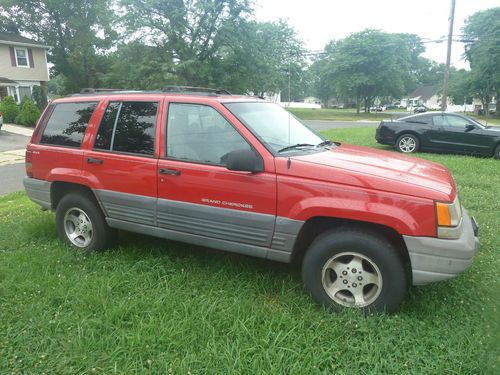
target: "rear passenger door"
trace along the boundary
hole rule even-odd
[[[207,245],[213,239],[241,243],[263,247],[270,246],[273,233],[276,213],[276,178],[273,160],[264,155],[265,172],[256,173],[231,171],[225,167],[225,155],[231,151],[244,149],[253,150],[263,158],[242,134],[220,111],[209,105],[192,103],[179,103],[171,102],[168,107],[168,120],[166,126],[166,146],[158,166],[158,201],[157,224],[161,228],[204,237]]]
[[[113,220],[130,222],[148,225],[155,225],[155,210],[157,194],[156,171],[157,165],[156,134],[158,127],[161,98],[151,98],[134,100],[111,98],[103,104],[103,114],[98,129],[93,132],[93,137],[89,140],[90,146],[84,157],[84,172],[90,181],[107,217]]]

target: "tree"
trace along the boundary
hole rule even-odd
[[[192,85],[209,85],[214,81],[210,74],[210,62],[221,50],[225,45],[227,37],[227,30],[236,30],[251,11],[250,0],[200,0],[194,1],[172,0],[120,0],[124,15],[121,20],[121,24],[128,30],[129,34],[138,35],[143,44],[159,47],[165,59],[169,61],[168,72],[178,77],[178,83]]]
[[[493,96],[496,97],[496,116],[500,118],[500,71],[498,68],[500,64],[500,7],[481,11],[476,13],[467,19],[463,31],[466,43],[465,50],[465,57],[469,61],[471,68],[471,87],[473,91],[481,100],[486,113],[489,113],[489,104]]]
[[[224,46],[212,60],[213,74],[213,79],[233,91],[242,93],[251,92],[257,95],[281,93],[282,101],[289,101],[289,83],[290,85],[290,100],[304,98],[308,84],[305,64],[303,44],[296,36],[295,31],[287,25],[284,21],[260,23],[252,21],[244,21],[237,29],[228,30]]]
[[[51,72],[55,75],[62,74],[66,79],[64,85],[64,92],[74,92],[84,87],[99,87],[99,73],[106,70],[106,58],[104,52],[112,46],[117,36],[114,26],[114,13],[111,9],[112,0],[75,0],[71,1],[59,0],[0,0],[0,4],[3,15],[16,25],[20,32],[52,47],[49,53],[49,61],[55,64]]]
[[[410,34],[391,34],[376,30],[366,30],[351,35],[344,39],[337,42],[331,52],[326,55],[327,63],[322,70],[322,77],[333,83],[339,96],[355,98],[358,113],[363,102],[367,112],[375,96],[401,96],[405,91],[405,84],[412,76],[412,67],[424,49],[418,36]]]
[[[376,30],[366,30],[361,32],[355,33],[342,40],[338,41],[334,50],[328,57],[328,64],[325,71],[335,83],[337,93],[342,96],[356,98],[358,114],[362,101],[367,112],[375,96],[401,96],[405,90],[405,82],[411,78],[413,65],[424,49],[418,36],[410,34],[391,34]]]
[[[449,89],[448,93],[449,97],[453,99],[454,104],[461,104],[466,103],[471,104],[473,99],[473,95],[471,83],[471,72],[467,70],[463,69],[457,70],[453,68],[450,70]]]
[[[445,68],[445,64],[434,61],[423,57],[419,57],[416,62],[413,66],[413,70],[414,78],[411,82],[408,88],[407,92],[411,92],[418,86],[433,86],[442,87],[443,85]]]
[[[109,71],[103,74],[99,77],[102,82],[104,87],[120,89],[158,89],[167,85],[184,84],[175,74],[174,64],[171,58],[165,55],[164,51],[160,47],[146,45],[138,41],[134,41],[129,43],[119,45],[116,51],[110,54],[108,58]]]
[[[328,66],[329,61],[328,57],[333,53],[336,43],[335,41],[331,41],[324,47],[324,52],[317,57],[310,67],[309,70],[312,82],[313,90],[314,95],[320,99],[325,105],[328,105],[329,100],[336,96],[337,91],[334,79]]]

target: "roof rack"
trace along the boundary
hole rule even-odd
[[[217,89],[200,87],[182,86],[167,86],[161,89],[162,92],[175,93],[198,94],[202,93],[203,94],[226,95],[232,95],[228,90],[222,89]]]
[[[137,90],[122,89],[118,89],[100,88],[84,88],[80,90],[79,94],[92,94],[101,93],[120,92],[141,92]]]

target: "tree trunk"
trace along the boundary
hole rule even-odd
[[[360,104],[361,98],[361,96],[358,89],[358,92],[356,100],[356,112],[359,116],[360,112],[360,108],[361,102]]]

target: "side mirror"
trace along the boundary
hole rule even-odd
[[[230,152],[223,157],[225,163],[228,170],[239,171],[245,171],[255,173],[264,171],[264,163],[262,157],[252,150],[244,149],[236,150]]]
[[[467,124],[465,127],[465,132],[468,132],[474,130],[476,128],[475,125],[471,124]]]

